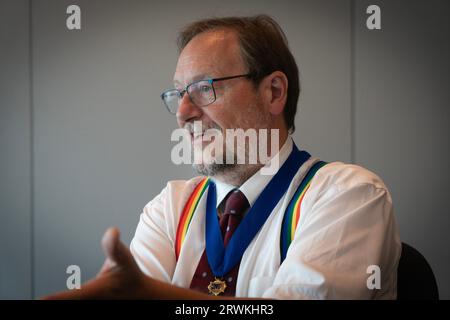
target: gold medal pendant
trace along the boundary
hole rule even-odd
[[[209,293],[212,295],[217,296],[225,292],[226,286],[227,288],[226,282],[216,277],[215,276],[215,280],[211,282],[210,283],[208,286]]]

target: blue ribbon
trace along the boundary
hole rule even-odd
[[[254,237],[259,231],[279,201],[288,189],[292,179],[302,164],[310,158],[310,154],[305,151],[299,151],[294,143],[291,154],[261,193],[249,211],[244,217],[232,236],[225,249],[217,214],[216,203],[216,187],[213,181],[210,181],[207,198],[206,217],[206,253],[209,264],[215,276],[222,277],[228,273],[240,260],[246,249]]]

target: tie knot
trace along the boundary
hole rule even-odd
[[[235,190],[231,191],[226,200],[225,204],[224,215],[230,214],[231,215],[239,216],[239,217],[243,215],[243,214],[249,207],[250,206],[248,201],[244,194],[239,190],[237,189],[233,189]]]

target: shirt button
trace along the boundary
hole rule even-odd
[[[233,279],[231,278],[233,277],[229,277],[228,280],[229,283],[231,283]]]
[[[204,278],[207,276],[207,272],[203,272],[202,275],[203,279]]]

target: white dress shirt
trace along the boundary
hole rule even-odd
[[[317,172],[301,204],[301,214],[295,234],[284,261],[280,266],[280,236],[283,217],[290,200],[307,172],[319,160],[312,157],[301,166],[292,180],[287,192],[280,200],[242,256],[236,287],[236,296],[287,299],[396,299],[397,270],[401,249],[401,244],[393,212],[391,196],[381,179],[373,173],[359,166],[337,162],[329,163]],[[177,227],[185,203],[202,177],[196,177],[189,180],[170,181],[160,194],[145,206],[131,244],[131,251],[141,270],[146,274],[159,280],[188,288],[205,247],[205,216],[207,192],[201,198],[193,217],[178,260],[175,256],[175,242]],[[258,172],[239,187],[252,205],[271,178]],[[291,151],[293,142],[289,136],[279,153],[279,167],[283,164]],[[216,181],[218,206],[228,192],[235,187]],[[371,266],[379,267],[379,283],[375,280],[375,288],[367,283],[377,278]]]

